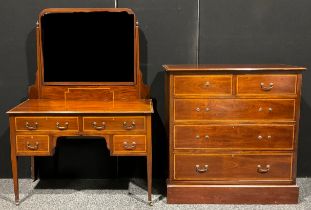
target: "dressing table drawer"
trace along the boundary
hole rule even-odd
[[[79,126],[78,123],[78,117],[57,116],[53,117],[39,116],[35,116],[37,117],[15,117],[15,125],[16,131],[78,131]]]
[[[101,132],[108,131],[128,131],[126,132],[133,131],[144,131],[145,129],[145,117],[134,116],[132,117],[83,117],[83,130],[86,131],[103,131]]]
[[[39,155],[48,155],[50,152],[50,143],[49,136],[47,135],[17,135],[16,138],[16,154],[19,155],[25,155],[25,156],[29,155],[34,156]]]
[[[145,135],[114,135],[113,140],[113,149],[112,153],[115,154],[132,154],[141,153],[145,154],[147,152],[146,137]]]
[[[177,180],[209,180],[213,181],[230,180],[242,181],[244,180],[248,181],[252,180],[256,181],[261,180],[292,180],[292,165],[293,155],[290,153],[260,154],[256,154],[191,154],[190,155],[184,154],[174,154],[174,178]]]
[[[238,75],[237,78],[237,95],[249,94],[272,95],[296,94],[297,76],[298,75],[284,75],[276,74],[278,75],[268,74],[264,74],[262,75]]]
[[[174,76],[174,94],[177,95],[231,95],[232,93],[232,75],[188,75],[186,76]]]
[[[226,120],[250,120],[254,121],[259,120],[272,121],[270,120],[287,121],[293,121],[295,118],[295,99],[175,99],[174,103],[175,107],[174,112],[175,121],[180,120]]]

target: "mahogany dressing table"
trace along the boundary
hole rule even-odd
[[[18,157],[23,156],[41,156],[53,156],[59,136],[90,136],[103,137],[112,156],[145,156],[147,161],[148,202],[151,206],[152,172],[151,117],[153,110],[152,100],[148,99],[149,93],[149,88],[143,84],[141,72],[139,66],[139,30],[137,20],[132,10],[119,8],[83,9],[45,9],[40,13],[36,29],[37,43],[37,71],[35,84],[29,87],[29,99],[9,111],[11,152],[12,169],[14,183],[15,203],[19,204],[18,167]],[[34,161],[32,161],[32,174],[34,170]]]

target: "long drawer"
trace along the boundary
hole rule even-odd
[[[179,180],[243,180],[292,180],[292,174],[293,154],[289,153],[253,154],[248,154],[174,154],[174,179]]]
[[[295,99],[208,99],[174,99],[174,118],[177,122],[177,120],[263,120],[267,121],[272,120],[278,120],[293,121],[295,118]]]
[[[60,131],[78,131],[79,127],[78,121],[78,117],[60,116],[51,117],[45,116],[36,116],[34,117],[16,117],[15,120],[15,126],[17,131],[51,131],[55,130]]]
[[[262,95],[265,94],[269,95],[282,94],[296,94],[297,76],[298,75],[279,75],[281,74],[276,75],[270,74],[256,75],[252,75],[248,74],[250,75],[238,75],[237,78],[237,95],[252,94],[258,94]]]
[[[100,131],[98,132],[105,131],[141,131],[145,130],[145,117],[141,117],[137,116],[129,117],[124,116],[122,117],[95,117],[89,116],[91,117],[83,117],[83,130],[86,131]]]
[[[264,125],[257,124],[253,125],[174,125],[174,148],[177,149],[227,149],[244,149],[252,150],[256,149],[265,150],[292,150],[294,147],[294,125]]]
[[[174,76],[174,94],[177,95],[231,95],[232,93],[232,75],[186,75],[188,76],[182,75],[184,76]]]

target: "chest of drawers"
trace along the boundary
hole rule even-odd
[[[168,115],[167,125],[169,137],[169,176],[167,184],[167,203],[298,203],[299,190],[296,181],[297,148],[299,121],[301,84],[303,67],[283,65],[163,65],[166,71],[167,117]]]

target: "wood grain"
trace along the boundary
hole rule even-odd
[[[181,154],[175,155],[175,179],[178,180],[246,180],[292,180],[291,173],[293,156],[291,153],[283,154],[276,153],[272,154],[261,153],[259,154],[232,154],[210,154],[206,155],[196,154]],[[258,173],[258,164],[262,170],[267,170],[267,165],[271,166],[270,167],[267,173]],[[206,172],[198,172],[196,168],[197,164],[200,170],[205,169],[204,165],[208,165]]]
[[[7,112],[10,118],[10,133],[11,157],[15,199],[17,205],[19,201],[18,170],[18,156],[49,156],[53,155],[57,144],[58,137],[67,136],[94,136],[103,137],[107,144],[107,148],[111,150],[111,155],[124,156],[147,156],[148,203],[152,203],[151,197],[152,189],[152,158],[151,115],[154,112],[152,102],[149,98],[149,87],[143,83],[142,74],[140,69],[139,44],[139,27],[134,13],[131,9],[123,8],[53,8],[43,10],[39,15],[38,23],[36,28],[37,44],[37,68],[35,84],[30,86],[28,90],[29,99]],[[93,82],[85,83],[81,82],[71,83],[65,82],[61,83],[45,83],[43,80],[44,76],[42,32],[41,17],[46,14],[51,13],[73,13],[75,12],[124,12],[134,15],[133,27],[135,31],[133,40],[134,50],[134,82],[123,83],[119,82],[114,83],[110,82]],[[133,135],[138,143],[137,148],[140,152],[122,152],[119,144],[125,135],[132,140]],[[107,126],[108,130],[100,131],[90,127],[90,123],[96,120],[99,124],[103,119],[107,120]],[[130,127],[133,121],[135,121],[135,126]],[[128,125],[123,127],[125,121]],[[144,146],[144,151],[139,150]],[[117,145],[114,145],[114,138]],[[120,137],[113,138],[115,135]],[[36,170],[32,168],[33,173]],[[57,128],[56,123],[59,123]]]
[[[245,204],[258,203],[262,204],[271,203],[298,203],[298,188],[296,184],[298,128],[299,120],[302,71],[307,68],[280,64],[205,64],[195,65],[187,64],[185,65],[164,65],[167,78],[167,127],[169,139],[169,176],[167,188],[167,203],[226,203],[231,204],[238,203]],[[208,88],[201,86],[208,78],[222,78],[226,76],[231,76],[231,91],[228,95],[228,85],[216,80],[216,86]],[[179,81],[175,78],[186,78]]]
[[[146,136],[144,135],[114,135],[113,140],[113,149],[112,153],[121,155],[119,154],[125,155],[123,154],[130,155],[140,153],[146,154],[147,150],[146,140]]]
[[[135,131],[143,131],[146,129],[145,124],[145,117],[129,116],[106,117],[93,116],[89,116],[87,117],[83,117],[83,130],[86,131],[96,131],[100,132],[111,131],[124,131],[128,132]],[[93,124],[95,122],[97,126],[103,126],[103,129],[96,129]]]
[[[172,204],[294,204],[298,203],[299,189],[297,185],[231,185],[170,185],[169,183],[167,190],[167,203]]]
[[[212,99],[208,100],[198,99],[175,99],[175,120],[220,120],[262,120],[269,121],[273,120],[280,121],[294,121],[295,117],[295,99],[255,99],[257,100],[249,99]],[[270,108],[273,111],[269,111]]]
[[[62,116],[27,116],[25,117],[16,117],[15,120],[15,127],[17,131],[68,131],[78,131],[79,129],[78,121],[78,117]],[[60,127],[67,127],[66,129],[62,130],[57,127],[58,123]],[[32,130],[28,128],[27,128],[27,124],[32,127],[36,128]]]
[[[195,72],[206,71],[230,71],[228,72],[237,71],[257,71],[255,72],[262,71],[266,71],[268,72],[273,70],[274,71],[303,71],[307,69],[305,67],[295,66],[283,64],[196,64],[176,64],[178,65],[170,64],[166,64],[168,65],[163,65],[163,68],[168,72],[192,72],[197,71]]]
[[[232,93],[232,76],[230,75],[215,75],[217,76],[211,75],[191,75],[187,76],[175,76],[174,79],[174,94],[177,95],[193,94],[194,95],[231,95]]]
[[[264,74],[262,75],[238,75],[237,78],[237,93],[238,95],[247,94],[267,94],[271,95],[276,94],[296,94],[297,75],[284,75],[274,74],[270,75],[268,74]]]
[[[17,135],[16,138],[16,151],[17,155],[49,155],[50,151],[50,145],[49,136],[47,135]]]
[[[254,125],[242,125],[238,124],[228,125],[174,125],[174,149],[198,149],[202,150],[207,149],[218,149],[241,150],[294,150],[294,125],[260,125],[262,124]]]
[[[71,100],[73,101],[57,100],[35,99],[29,99],[12,109],[7,112],[9,114],[42,114],[46,113],[53,114],[74,114],[85,113],[90,114],[94,113],[98,114],[113,113],[137,113],[135,114],[144,113],[153,113],[152,101],[147,99],[136,100],[113,101],[109,102],[96,100],[94,101],[88,100],[90,101]]]

